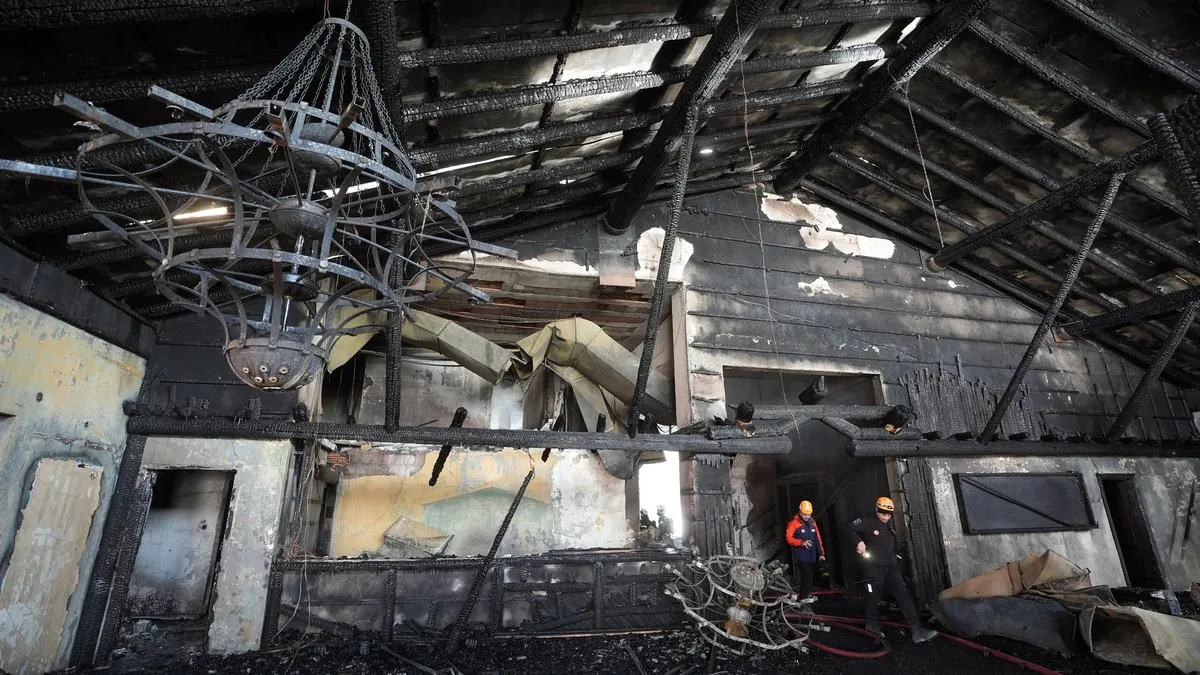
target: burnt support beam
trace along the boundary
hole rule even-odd
[[[1055,191],[1066,185],[1022,160],[939,115],[917,102],[899,100],[911,109],[914,114],[940,130],[974,148],[986,157],[999,163],[1048,190]],[[1177,248],[1145,232],[1143,227],[1115,214],[1111,214],[1108,220],[1110,225],[1117,231],[1169,261],[1196,274],[1200,274],[1200,262]],[[1082,198],[1074,201],[1078,206],[1093,214],[1098,210],[1098,206],[1092,199]]]
[[[905,49],[902,54],[864,78],[861,89],[838,108],[838,118],[822,127],[805,143],[800,152],[781,169],[774,182],[775,191],[783,195],[792,191],[816,164],[837,147],[885,101],[890,94],[901,87],[944,48],[989,4],[989,0],[959,0],[943,4],[937,14],[922,23],[904,44]]]
[[[1200,301],[1193,301],[1186,306],[1179,316],[1172,329],[1171,335],[1167,343],[1161,347],[1150,366],[1146,370],[1127,402],[1105,435],[1105,439],[1112,441],[1118,440],[1122,435],[1134,416],[1138,414],[1146,396],[1152,386],[1158,382],[1164,368],[1179,346],[1200,309]]]
[[[545,56],[648,43],[674,41],[711,35],[718,26],[715,22],[673,23],[650,26],[621,27],[603,31],[573,31],[561,35],[429,48],[400,54],[399,64],[403,69],[442,65],[482,63],[537,56]],[[889,2],[872,5],[854,5],[841,7],[811,8],[768,15],[759,26],[763,29],[779,29],[921,17],[931,14],[935,4],[931,2]]]
[[[678,149],[689,115],[711,99],[732,65],[739,59],[746,43],[773,4],[768,0],[733,0],[664,117],[662,123],[652,139],[624,190],[610,208],[603,220],[604,228],[614,234],[627,230],[635,213],[641,208]]]
[[[1013,104],[973,81],[965,75],[941,63],[934,62],[927,65],[925,72],[932,73],[977,98],[984,103],[1005,115],[1046,141],[1090,164],[1098,164],[1105,158],[1095,150],[1059,133],[1023,108]],[[1138,176],[1129,176],[1126,183],[1137,193],[1180,215],[1186,215],[1184,208],[1170,193]]]
[[[1200,443],[1073,443],[1022,441],[996,441],[986,445],[971,441],[925,440],[909,441],[852,440],[847,443],[847,451],[850,456],[858,458],[892,457],[961,458],[992,457],[1111,457],[1200,459]]]
[[[430,487],[435,486],[453,447],[453,444],[443,444],[435,461],[428,484]],[[468,413],[467,409],[463,407],[458,407],[455,412],[452,420],[450,424],[450,428],[461,428],[465,422]]]
[[[36,30],[75,27],[93,27],[102,25],[179,22],[190,20],[234,19],[243,17],[276,14],[307,13],[318,9],[321,4],[313,0],[259,0],[249,3],[242,0],[206,0],[165,6],[157,0],[131,0],[114,3],[101,0],[87,0],[83,2],[56,1],[17,4],[5,11],[5,30]]]
[[[1044,315],[1005,390],[998,401],[992,414],[980,433],[980,442],[986,444],[998,429],[1012,402],[1023,383],[1026,375],[1052,327],[1076,280],[1105,220],[1108,210],[1112,207],[1124,177],[1124,173],[1116,173],[1111,176],[1102,204],[1101,211],[1095,216],[1086,233],[1080,249],[1076,254],[1064,279],[1050,305]]]
[[[971,252],[1021,228],[1030,225],[1032,221],[1082,196],[1091,190],[1108,181],[1115,175],[1122,175],[1154,159],[1159,153],[1152,142],[1146,142],[1117,159],[1106,162],[1065,184],[1045,197],[1019,209],[1000,221],[952,245],[942,248],[928,260],[932,269],[945,269]],[[1102,206],[1097,215],[1103,213],[1106,217],[1109,208]]]
[[[664,233],[653,292],[635,386],[627,422],[627,432],[630,439],[637,437],[640,422],[640,411],[653,362],[658,329],[662,319],[662,314],[680,216],[685,195],[694,140],[698,122],[698,110],[692,107],[687,113],[682,143],[679,149],[677,166],[668,220]]]
[[[580,450],[660,451],[705,454],[786,454],[792,445],[787,438],[747,438],[724,441],[710,441],[699,436],[642,434],[635,441],[618,434],[465,428],[402,427],[390,432],[382,425],[357,425],[262,419],[237,421],[213,417],[182,420],[166,417],[137,415],[128,419],[127,430],[132,435],[272,440],[324,438],[375,443],[435,445],[449,444],[460,446],[504,448],[558,448]]]
[[[536,473],[532,468],[526,475],[520,487],[514,497],[509,509],[496,534],[491,547],[479,564],[479,568],[458,617],[451,630],[445,651],[447,655],[454,655],[461,643],[464,629],[477,602],[480,591],[506,533],[531,481]]]
[[[400,139],[403,133],[403,120],[406,110],[401,104],[402,93],[400,89],[403,74],[399,63],[400,49],[400,41],[394,0],[364,0],[360,6],[364,21],[364,31],[369,41],[374,74],[383,99],[383,107],[392,123],[393,130]]]
[[[865,206],[856,200],[826,184],[805,180],[801,187],[830,203],[897,237],[910,244],[930,250],[938,247],[937,239],[924,232],[914,230],[879,212]],[[1003,292],[1029,307],[1044,312],[1049,306],[1049,300],[1042,294],[1022,284],[1014,282],[1011,276],[985,262],[963,261],[959,266],[965,272]],[[1149,359],[1141,348],[1136,347],[1123,340],[1102,333],[1096,336],[1095,340],[1128,358],[1133,362],[1145,365],[1149,363]],[[1196,374],[1169,365],[1165,372],[1172,381],[1184,387],[1200,386],[1200,378]],[[1074,320],[1082,318],[1077,312],[1064,307],[1063,314]]]
[[[1024,66],[1042,80],[1059,88],[1077,100],[1133,131],[1147,137],[1149,133],[1144,123],[1115,104],[1095,93],[1078,81],[1047,64],[1023,46],[997,32],[981,21],[975,21],[970,26],[970,30],[980,39]]]
[[[920,155],[912,149],[869,127],[861,127],[860,133],[894,153],[953,185],[1007,216],[1018,210],[1017,206],[999,197],[954,171]],[[918,196],[914,203],[915,194],[907,191],[902,195],[885,176],[860,165],[855,170],[862,169],[861,174],[932,215],[936,211],[940,218],[947,218],[952,226],[968,234],[983,228],[982,224],[966,229],[956,224],[959,219],[940,207],[936,209],[930,205],[928,198]],[[1146,282],[1127,266],[1097,248],[1088,257],[1089,262],[1118,278],[1150,294],[1159,294],[1157,288]],[[1029,227],[1067,250],[1074,252],[1079,250],[1079,242],[1059,231],[1049,221],[1034,219]],[[1062,278],[1035,260],[1025,251],[1002,244],[995,244],[995,249],[1050,278],[1056,277],[1056,284]],[[1076,285],[1081,295],[1099,306],[1113,307],[1111,303],[1096,292],[1083,285]]]
[[[42,84],[14,85],[0,87],[0,112],[48,109],[54,108],[54,98],[61,92],[67,92],[95,104],[131,100],[146,99],[150,86],[156,84],[178,94],[187,95],[218,91],[242,91],[270,72],[271,66],[247,66],[178,73],[155,73],[115,78],[98,78]]]
[[[1185,152],[1180,138],[1168,117],[1161,113],[1150,119],[1149,125],[1155,142],[1163,158],[1172,182],[1186,209],[1194,228],[1200,230],[1200,183]],[[1186,120],[1194,125],[1191,131],[1195,132],[1194,126],[1199,120]]]
[[[861,159],[837,152],[830,157],[837,164],[927,213],[932,216],[936,214],[938,221],[968,235],[981,231],[985,226],[970,221],[942,207],[934,207],[926,197],[893,181],[881,172],[876,170]],[[1040,262],[1027,252],[1010,245],[998,242],[991,246],[998,252],[1034,272],[1059,285],[1064,279],[1061,274]],[[1080,297],[1102,308],[1117,308],[1114,304],[1088,285],[1079,283],[1075,289]],[[1054,230],[1047,228],[1043,233],[1056,241],[1060,240],[1055,235],[1065,239]],[[1071,251],[1078,251],[1080,244],[1061,242]],[[926,164],[930,173],[935,173],[933,165]]]
[[[1200,93],[1200,74],[1178,59],[1158,50],[1123,27],[1121,22],[1103,14],[1092,7],[1090,3],[1079,0],[1049,0],[1053,5],[1068,16],[1111,41],[1116,47],[1153,69],[1176,80],[1180,85]]]
[[[1200,300],[1200,284],[1183,290],[1153,298],[1140,303],[1063,325],[1060,330],[1068,337],[1077,338],[1128,325],[1183,309],[1192,303]]]

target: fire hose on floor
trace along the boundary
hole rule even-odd
[[[865,622],[864,618],[816,614],[809,609],[810,602],[799,598],[787,579],[786,568],[776,561],[764,564],[750,558],[730,554],[692,561],[685,569],[666,568],[677,577],[666,589],[665,593],[681,603],[684,613],[696,623],[702,638],[717,648],[739,655],[745,654],[752,648],[771,650],[795,649],[807,654],[810,647],[836,656],[857,659],[878,659],[890,654],[891,649],[886,640],[861,626]],[[867,651],[857,651],[834,646],[812,638],[813,633],[828,632],[835,629],[870,637],[880,647]],[[942,632],[941,636],[953,642],[1020,666],[1040,675],[1059,675],[1056,671],[969,640]],[[814,595],[862,595],[851,591],[817,591]],[[906,628],[905,624],[881,621],[882,625]]]

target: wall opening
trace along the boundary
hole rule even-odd
[[[1111,531],[1116,542],[1120,558],[1127,582],[1132,587],[1162,589],[1167,587],[1153,542],[1150,537],[1151,528],[1143,510],[1134,478],[1126,475],[1099,477]]]
[[[149,508],[139,550],[131,573],[127,607],[127,615],[136,618],[177,619],[195,619],[207,614],[212,601],[213,582],[218,565],[226,518],[229,509],[234,472],[205,470],[157,470]]]
[[[667,546],[681,546],[682,504],[679,465],[679,453],[667,452],[661,462],[644,464],[639,467],[637,479],[639,509],[644,519],[638,523],[644,539],[652,539]]]
[[[746,487],[753,509],[744,519],[746,523],[771,523],[757,526],[756,537],[774,537],[775,553],[772,558],[791,564],[791,550],[785,540],[785,527],[795,513],[800,501],[806,499],[814,504],[827,555],[827,563],[817,580],[818,585],[853,587],[867,575],[854,551],[855,540],[849,532],[849,523],[858,517],[872,513],[875,499],[890,492],[886,468],[883,459],[853,459],[845,452],[845,438],[819,421],[809,421],[790,434],[793,445],[790,454],[754,459],[746,474]],[[802,406],[797,397],[821,375],[811,374],[725,369],[724,375],[726,402],[732,406],[745,399],[758,405],[781,405]],[[871,375],[825,375],[828,392],[821,404],[842,405],[878,405],[882,399],[878,377]]]

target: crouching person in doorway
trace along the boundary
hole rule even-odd
[[[911,628],[913,643],[925,642],[936,636],[936,632],[920,625],[915,606],[900,572],[896,535],[891,522],[895,509],[893,501],[887,497],[880,497],[876,502],[875,514],[870,517],[857,519],[850,524],[859,539],[857,553],[865,558],[869,569],[869,581],[866,611],[866,629],[878,635],[883,635],[878,621],[878,602],[886,594],[892,595]]]
[[[789,523],[786,532],[787,543],[792,547],[794,569],[798,578],[798,596],[801,601],[810,601],[815,563],[825,561],[825,553],[820,533],[816,522],[813,518],[813,504],[805,500],[800,502],[797,513]]]

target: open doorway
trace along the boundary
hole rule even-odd
[[[755,510],[746,522],[772,522],[758,536],[775,538],[777,545],[775,558],[790,565],[791,551],[784,538],[786,525],[793,516],[801,500],[812,501],[826,551],[827,564],[817,578],[817,586],[854,587],[866,576],[866,570],[854,550],[856,541],[849,531],[849,523],[856,518],[873,512],[875,498],[890,493],[887,473],[883,459],[853,459],[845,451],[845,438],[819,421],[808,421],[790,434],[793,446],[789,454],[754,459],[763,464],[747,474],[756,484],[746,486]],[[730,406],[746,399],[758,406],[802,406],[797,397],[822,375],[726,369],[724,373],[726,401]],[[825,375],[826,393],[821,403],[827,405],[878,405],[882,398],[878,377],[873,375]],[[769,508],[773,517],[769,519],[762,517]]]
[[[1143,510],[1134,478],[1129,475],[1100,475],[1099,479],[1112,533],[1117,545],[1120,560],[1129,586],[1141,588],[1160,589],[1167,588],[1150,533],[1150,527]]]
[[[157,470],[140,546],[131,572],[126,614],[133,618],[176,619],[197,619],[207,614],[212,600],[213,580],[217,569],[234,476],[233,471],[189,470]]]
[[[666,452],[662,462],[643,464],[639,467],[637,476],[638,500],[641,518],[637,530],[642,536],[667,546],[679,547],[681,543],[682,505],[679,466],[679,452]]]

